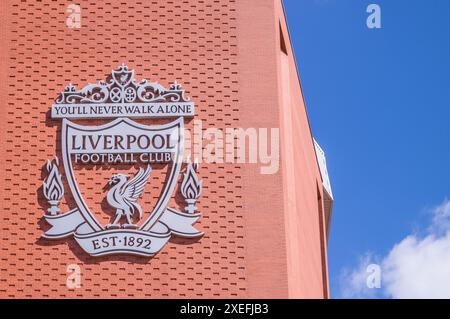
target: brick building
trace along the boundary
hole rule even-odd
[[[68,25],[68,5],[67,1],[3,0],[0,4],[0,134],[1,138],[0,201],[0,248],[0,297],[80,297],[271,298],[325,298],[329,296],[327,270],[327,235],[330,225],[332,197],[323,151],[312,138],[281,0],[223,0],[80,1],[80,26]],[[46,160],[61,155],[61,122],[52,118],[49,109],[69,82],[81,87],[102,80],[122,63],[135,70],[137,80],[144,78],[166,85],[177,79],[195,103],[197,120],[201,120],[202,128],[280,128],[280,169],[274,174],[261,174],[259,166],[252,163],[201,163],[199,174],[203,181],[202,195],[196,204],[202,216],[194,226],[205,233],[200,239],[173,238],[153,257],[117,254],[98,257],[87,254],[72,237],[50,241],[41,236],[49,228],[43,217],[48,207],[42,192]],[[103,185],[111,173],[103,169],[80,170],[78,184],[96,212],[105,207]],[[70,265],[78,265],[81,276],[80,288],[67,288]],[[159,196],[154,186],[142,200],[143,210],[152,206]],[[63,211],[73,210],[75,203],[67,191],[59,207]],[[95,213],[101,225],[108,223],[110,215]],[[165,119],[141,119],[142,124],[166,123]],[[153,184],[164,183],[165,174],[151,176]],[[83,120],[76,123],[102,125],[106,120]],[[170,199],[170,206],[180,206],[175,196]],[[187,128],[193,128],[193,120],[184,122]],[[64,172],[62,176],[65,188],[69,188]]]

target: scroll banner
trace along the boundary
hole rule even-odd
[[[188,238],[194,238],[204,235],[192,226],[200,217],[200,214],[187,214],[168,208],[163,214],[157,223],[152,227],[150,231],[144,231],[137,229],[112,229],[95,232],[92,229],[86,222],[79,210],[75,209],[61,215],[51,216],[46,215],[45,219],[52,227],[42,237],[50,239],[59,239],[68,237],[72,235],[83,249],[93,256],[101,256],[120,253],[144,256],[153,256],[168,242],[172,235]]]

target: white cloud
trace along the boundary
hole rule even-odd
[[[436,207],[432,210],[434,214],[432,224],[429,229],[429,232],[434,234],[441,235],[447,233],[450,229],[450,202],[449,200],[445,200],[442,204]]]
[[[368,265],[374,262],[373,255],[365,255],[360,261],[358,266],[352,270],[344,270],[341,282],[341,297],[350,298],[388,297],[395,298],[450,298],[450,201],[446,200],[441,204],[433,209],[433,218],[431,224],[428,228],[426,237],[415,234],[409,235],[393,247],[387,256],[380,258],[380,264],[382,271],[382,289],[369,289],[366,284],[367,273],[366,269]]]

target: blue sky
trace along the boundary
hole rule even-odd
[[[450,147],[450,0],[385,0],[381,1],[347,0],[284,0],[287,17],[314,136],[326,152],[335,201],[329,247],[330,286],[332,297],[342,297],[342,273],[345,268],[356,266],[361,258],[369,252],[377,256],[387,256],[394,246],[408,236],[428,230],[434,207],[442,203],[450,194]],[[366,8],[371,2],[381,6],[382,29],[368,29]]]

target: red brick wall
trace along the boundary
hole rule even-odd
[[[9,59],[3,69],[7,75],[7,84],[2,93],[3,162],[1,192],[1,264],[0,295],[7,297],[82,297],[116,296],[122,297],[207,296],[242,297],[246,294],[244,251],[241,169],[239,165],[202,165],[200,173],[204,181],[204,192],[198,206],[204,214],[197,227],[207,234],[200,240],[188,245],[179,244],[184,240],[171,241],[154,259],[118,256],[98,258],[90,257],[82,251],[73,239],[50,242],[40,239],[45,223],[41,219],[44,212],[40,188],[43,177],[42,168],[46,160],[59,152],[59,122],[49,118],[49,109],[58,94],[68,83],[73,82],[79,87],[101,80],[123,62],[136,70],[138,79],[144,77],[167,86],[170,81],[179,79],[198,106],[196,119],[203,119],[203,127],[214,126],[222,128],[238,126],[237,91],[236,1],[81,1],[82,28],[78,30],[65,27],[67,1],[2,1],[8,20]],[[109,175],[107,171],[86,171],[80,182],[89,199],[100,205],[102,199],[101,182]],[[73,290],[66,289],[66,264],[80,264],[82,273],[82,288]],[[63,211],[68,209],[66,200],[61,207]],[[71,205],[70,195],[66,194],[66,198]],[[232,180],[223,176],[234,176]]]
[[[203,129],[210,127],[280,127],[280,116],[278,19],[280,14],[277,0],[265,0],[81,1],[81,29],[70,29],[65,25],[67,1],[19,1],[3,0],[0,4],[0,116],[1,143],[0,200],[0,297],[293,297],[321,297],[322,282],[317,278],[323,270],[317,258],[321,254],[314,208],[306,204],[309,229],[299,245],[288,249],[287,240],[299,240],[286,233],[285,190],[282,170],[274,175],[259,175],[259,166],[247,164],[202,164],[199,173],[205,186],[198,206],[203,215],[197,226],[206,235],[198,241],[174,239],[152,259],[126,256],[91,257],[82,251],[73,239],[50,242],[39,238],[48,225],[41,219],[47,206],[42,197],[43,164],[60,153],[59,122],[50,119],[49,112],[52,102],[70,81],[79,87],[101,80],[123,62],[136,71],[136,77],[160,82],[164,86],[175,79],[181,82],[196,105],[196,119],[202,119]],[[108,171],[85,171],[79,182],[91,201],[99,208],[104,195],[100,189]],[[303,185],[315,190],[318,170],[311,162],[315,151],[309,146],[310,134],[303,122],[299,135],[305,141],[309,174]],[[80,264],[82,275],[82,288],[73,290],[66,289],[67,264]],[[150,188],[145,204],[150,208],[157,195],[157,188]],[[292,259],[289,249],[305,249],[302,260]],[[74,208],[70,193],[66,193],[61,209]],[[164,176],[155,174],[153,182],[156,186]],[[295,278],[313,274],[311,281]],[[153,120],[141,120],[147,124],[158,123]],[[302,274],[291,273],[298,266]],[[98,214],[106,221],[107,215]]]
[[[289,33],[280,1],[275,1],[279,29],[277,33],[280,42],[282,33],[285,40],[287,54],[279,50],[280,91],[282,95],[280,102],[283,116],[281,120],[282,136],[282,163],[286,166],[283,172],[285,207],[285,214],[289,292],[290,296],[305,298],[316,298],[320,296],[328,297],[328,286],[326,254],[326,233],[323,221],[325,220],[323,202],[317,198],[324,198],[321,175],[319,170],[302,90],[292,46],[289,40]],[[287,92],[288,96],[283,96],[283,92]],[[301,58],[298,63],[301,67]]]

